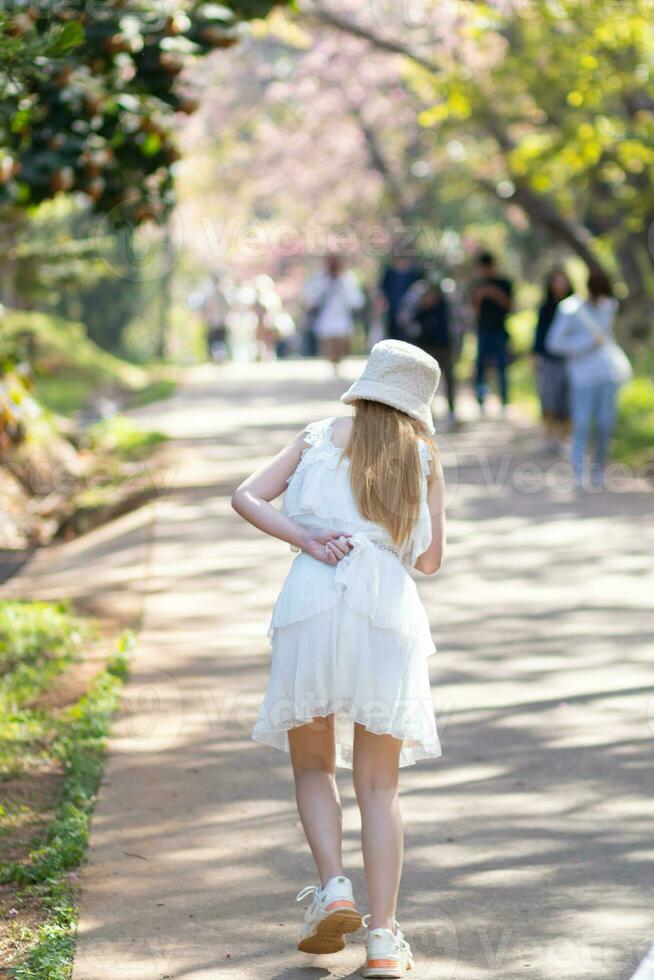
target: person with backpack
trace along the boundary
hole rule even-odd
[[[559,304],[556,315],[546,339],[547,351],[565,357],[571,392],[572,430],[571,460],[577,489],[585,489],[585,456],[592,428],[595,428],[595,450],[591,473],[591,484],[598,488],[604,486],[604,472],[611,440],[617,419],[617,398],[619,387],[631,378],[631,369],[625,354],[614,341],[613,332],[618,307],[609,278],[602,270],[592,270],[587,279],[588,298],[573,295]]]
[[[456,426],[457,420],[455,407],[456,393],[456,383],[454,373],[455,355],[450,304],[442,288],[440,277],[436,274],[432,274],[414,284],[406,295],[400,308],[398,319],[410,341],[437,360],[445,381],[449,413],[449,422],[451,427]]]
[[[424,273],[421,265],[416,258],[399,249],[395,249],[388,264],[383,269],[379,284],[379,293],[385,321],[385,336],[390,339],[405,339],[403,323],[400,317],[400,312],[404,298],[413,285],[423,278]]]

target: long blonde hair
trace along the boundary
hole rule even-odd
[[[433,464],[431,470],[435,473],[438,460],[436,448],[422,424],[405,413],[376,401],[359,399],[354,402],[355,413],[349,439],[344,451],[349,460],[349,474],[354,497],[363,516],[387,529],[394,544],[401,548],[411,536],[420,511],[422,483],[422,471],[417,438],[423,438],[430,449]]]

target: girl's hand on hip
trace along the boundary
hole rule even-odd
[[[349,553],[353,546],[349,542],[350,535],[344,532],[334,531],[307,531],[307,537],[302,550],[314,558],[327,564],[334,565]]]

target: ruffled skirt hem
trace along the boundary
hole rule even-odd
[[[261,714],[251,735],[252,740],[289,753],[289,731],[318,719],[334,715],[335,753],[337,767],[353,768],[353,725],[360,725],[373,734],[389,735],[404,742],[400,752],[399,767],[406,767],[428,758],[439,758],[442,754],[441,745],[435,732],[421,736],[408,733],[406,727],[370,718],[349,699],[343,698],[328,704],[306,706],[293,712],[293,716],[272,724]]]
[[[390,735],[403,741],[399,765],[406,766],[441,754],[429,682],[428,659],[435,651],[427,617],[414,583],[397,559],[362,539],[352,553],[338,566],[328,566],[302,554],[294,562],[274,610],[269,630],[273,648],[268,689],[254,728],[253,739],[288,752],[288,730],[333,714],[337,765],[351,768],[355,723],[377,735]]]

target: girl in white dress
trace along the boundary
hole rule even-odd
[[[335,777],[336,766],[351,767],[362,823],[362,848],[369,902],[367,957],[361,973],[366,977],[402,977],[413,964],[410,949],[395,919],[404,845],[398,797],[398,768],[441,753],[429,686],[427,658],[435,651],[427,617],[409,570],[432,574],[441,566],[444,546],[444,484],[433,435],[431,405],[441,373],[436,361],[413,345],[389,339],[374,346],[363,373],[341,399],[355,408],[354,417],[330,418],[310,424],[269,463],[240,484],[231,501],[237,512],[256,527],[291,544],[298,552],[274,608],[269,631],[273,650],[270,682],[252,737],[290,753],[299,814],[319,873],[320,885],[304,888],[297,897],[313,896],[297,948],[308,953],[330,953],[344,948],[343,934],[357,930],[362,922],[341,858],[341,809]],[[269,503],[285,492],[282,512]]]

